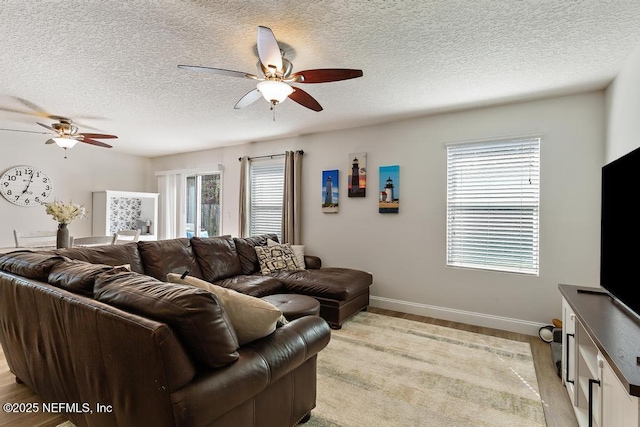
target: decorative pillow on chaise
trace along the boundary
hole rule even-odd
[[[276,328],[278,320],[285,324],[281,310],[268,302],[233,290],[218,286],[192,276],[187,276],[183,278],[180,274],[170,273],[166,276],[169,282],[190,285],[206,290],[216,295],[224,308],[235,331],[241,346],[247,343],[271,334]]]
[[[302,270],[302,268],[298,265],[296,256],[294,254],[290,244],[281,244],[264,247],[256,246],[255,249],[259,262],[261,271],[263,275],[267,275],[281,271],[291,271]]]
[[[298,267],[301,269],[306,269],[304,255],[305,245],[290,245],[293,252],[296,258]],[[271,239],[267,239],[267,246],[276,246],[281,244]]]

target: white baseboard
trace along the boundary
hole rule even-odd
[[[538,331],[545,324],[528,321],[459,310],[387,298],[375,296],[370,296],[370,305],[374,307],[412,314],[479,326],[491,328],[534,336],[538,336]]]

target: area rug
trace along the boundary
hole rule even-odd
[[[365,312],[361,312],[343,324],[342,330],[333,330],[330,344],[318,354],[317,393],[317,405],[305,427],[401,427],[411,426],[434,427],[511,427],[546,426],[542,405],[529,344],[475,333]],[[57,427],[74,427],[70,422]]]
[[[461,426],[521,427],[546,425],[530,348],[530,344],[485,335],[366,312],[362,312],[346,322],[341,330],[333,331],[330,344],[318,354],[318,380],[317,405],[307,427],[360,426],[432,426],[436,427]]]

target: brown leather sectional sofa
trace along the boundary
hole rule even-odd
[[[54,251],[68,258],[111,265],[130,264],[131,270],[165,281],[168,273],[182,273],[188,270],[190,275],[245,294],[258,297],[275,294],[290,293],[309,295],[317,299],[321,304],[320,316],[326,320],[332,328],[339,328],[345,320],[367,307],[369,303],[369,289],[372,282],[371,274],[356,269],[334,267],[322,268],[320,257],[305,255],[306,271],[285,271],[265,276],[260,273],[260,267],[254,246],[267,246],[267,239],[277,240],[275,233],[247,238],[233,238],[229,236],[206,238],[185,238],[155,241],[142,241],[135,243],[88,248],[71,248]]]
[[[0,340],[11,371],[46,402],[57,402],[66,405],[65,415],[78,426],[292,426],[307,419],[316,402],[316,356],[330,341],[330,330],[327,323],[319,317],[309,316],[291,321],[267,336],[240,347],[224,311],[212,294],[194,287],[163,282],[167,273],[188,271],[192,275],[255,296],[282,293],[301,293],[316,297],[321,303],[321,315],[336,327],[354,313],[366,307],[371,275],[356,270],[320,267],[320,258],[305,256],[308,271],[276,273],[272,276],[261,276],[253,246],[266,244],[267,235],[254,238],[238,239],[229,237],[180,239],[88,248],[72,248],[48,252],[14,252],[0,257]],[[131,271],[117,266],[128,263]]]

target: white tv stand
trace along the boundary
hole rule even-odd
[[[637,319],[602,290],[561,284],[559,289],[563,297],[562,304],[563,337],[562,368],[562,379],[574,408],[578,422],[581,427],[640,427],[640,365],[637,360],[640,356],[640,325]]]

